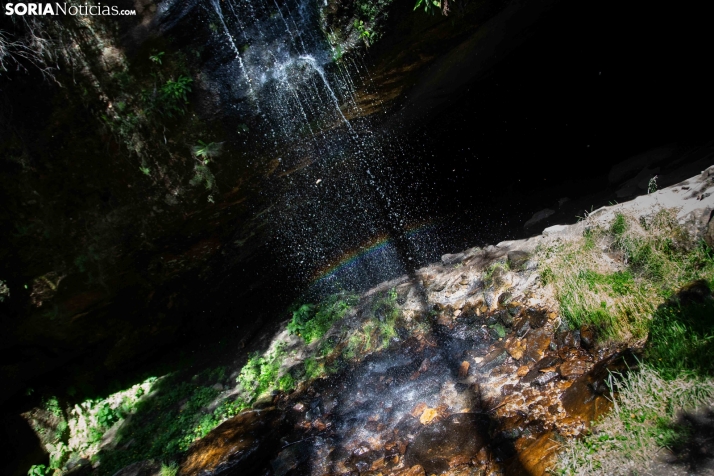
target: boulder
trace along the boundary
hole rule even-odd
[[[524,251],[517,250],[515,251],[511,251],[507,253],[507,257],[508,263],[510,268],[514,270],[521,270],[525,265],[529,258],[530,254]]]

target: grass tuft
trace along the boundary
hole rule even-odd
[[[714,381],[683,377],[667,380],[663,379],[658,370],[648,365],[643,365],[640,369],[627,375],[613,374],[610,384],[612,392],[617,395],[614,410],[595,425],[592,431],[581,439],[568,440],[562,448],[556,473],[563,475],[613,474],[618,475],[641,474],[653,460],[661,447],[678,444],[687,438],[687,428],[672,423],[679,412],[714,403]]]
[[[625,341],[640,341],[647,336],[657,304],[663,302],[690,280],[703,279],[711,284],[714,277],[714,262],[711,251],[703,243],[697,244],[691,242],[676,220],[676,212],[672,210],[660,210],[648,219],[639,219],[618,213],[608,227],[590,226],[581,237],[555,243],[540,252],[542,284],[553,286],[563,317],[572,329],[588,324],[596,329],[601,340]]]

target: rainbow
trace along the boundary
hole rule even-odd
[[[368,242],[356,248],[342,254],[339,258],[320,268],[316,271],[313,277],[313,283],[316,284],[328,279],[353,266],[362,259],[370,255],[376,254],[391,244],[392,238],[387,235],[382,234],[375,237]],[[406,236],[413,236],[428,230],[435,225],[430,221],[418,223],[408,227],[405,233]]]

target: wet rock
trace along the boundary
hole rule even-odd
[[[583,325],[580,329],[580,339],[582,347],[589,350],[593,348],[595,344],[595,339],[596,337],[594,329],[590,326]]]
[[[437,320],[437,324],[440,325],[447,327],[453,327],[453,319],[445,314],[440,314]]]
[[[710,248],[714,248],[714,219],[710,219],[703,233],[703,238],[704,240]]]
[[[426,476],[424,468],[420,465],[415,465],[411,467],[391,474],[393,476]]]
[[[548,371],[539,375],[532,381],[531,385],[540,386],[546,385],[548,383],[554,380],[559,376],[558,372],[552,371]]]
[[[455,414],[433,425],[426,427],[416,437],[408,447],[405,457],[406,466],[411,467],[419,464],[427,474],[439,474],[460,463],[469,461],[477,455],[478,451],[488,443],[489,418],[482,415],[470,414]]]
[[[566,347],[579,348],[581,343],[580,333],[579,329],[574,331],[565,331],[558,334],[558,340],[561,347]]]
[[[499,313],[492,313],[484,316],[484,321],[485,325],[490,326],[495,324],[499,322]]]
[[[497,312],[498,317],[499,321],[506,327],[509,328],[513,325],[514,321],[514,317],[513,316],[509,311],[504,309]]]
[[[289,446],[278,454],[276,458],[270,462],[273,472],[273,476],[284,476],[288,474],[293,470],[306,462],[310,458],[311,452],[311,446],[309,442],[299,442],[299,443]]]
[[[526,318],[520,318],[514,325],[513,330],[519,338],[524,337],[531,329],[529,320]]]
[[[459,369],[458,377],[461,379],[466,378],[468,375],[470,364],[468,361],[463,361],[460,366]]]
[[[551,368],[557,365],[561,360],[556,356],[549,356],[544,358],[535,364],[522,379],[521,383],[525,384],[529,384],[539,377],[543,374],[542,370]]]
[[[354,450],[350,458],[345,465],[349,468],[353,468],[360,472],[364,472],[370,470],[375,462],[380,460],[384,461],[384,451],[375,451],[371,449],[367,442],[363,443]]]
[[[499,296],[497,300],[497,303],[499,307],[504,308],[510,302],[511,302],[513,295],[509,292],[504,292],[499,295]]]
[[[548,311],[543,309],[527,308],[526,313],[529,318],[530,328],[539,328],[544,326],[548,321]]]
[[[505,362],[508,357],[508,352],[502,348],[498,348],[485,357],[482,364],[481,368],[485,371],[490,370],[500,365]]]
[[[433,408],[428,408],[423,411],[423,412],[420,417],[420,423],[424,425],[431,423],[432,421],[438,417],[439,413],[437,409]]]
[[[501,387],[501,393],[503,396],[507,396],[519,391],[523,388],[520,384],[506,384]]]
[[[516,301],[511,302],[507,304],[507,309],[510,315],[514,317],[518,316],[523,308],[523,307],[520,302]]]
[[[526,446],[518,449],[518,454],[507,463],[505,474],[541,475],[548,474],[548,470],[553,467],[556,460],[556,457],[561,445],[554,443],[555,437],[554,432],[548,432],[538,437],[535,441],[528,441]]]
[[[561,376],[565,378],[569,378],[578,377],[586,373],[592,367],[591,363],[579,360],[566,361],[557,368]]]
[[[515,360],[520,360],[523,356],[526,350],[526,344],[524,340],[518,339],[509,339],[506,343],[506,349],[509,355]]]
[[[609,370],[616,370],[624,367],[631,354],[627,353],[616,353],[598,363],[588,372],[577,378],[573,383],[561,396],[562,407],[570,417],[577,417],[584,422],[594,421],[610,409],[612,404],[607,397],[608,390],[604,382],[608,375]]]
[[[428,408],[428,404],[422,402],[420,403],[419,403],[414,407],[410,413],[413,417],[418,418],[419,418],[422,413]]]
[[[529,253],[522,251],[511,251],[507,253],[507,258],[509,266],[512,270],[522,270],[529,258]]]
[[[508,279],[507,272],[504,268],[500,266],[496,266],[493,270],[491,275],[491,279],[496,289],[502,288],[508,283]]]
[[[543,357],[551,342],[551,333],[542,328],[530,332],[526,339],[527,340],[525,356],[529,359],[534,361],[538,361]]]
[[[271,409],[244,412],[224,422],[190,447],[179,472],[179,476],[204,475],[215,475],[230,471],[237,473],[247,474],[262,464],[265,457],[276,445],[281,417],[280,412]]]

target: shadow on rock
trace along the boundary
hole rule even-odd
[[[279,429],[282,418],[280,412],[271,409],[244,412],[220,425],[205,437],[194,444],[189,450],[179,472],[179,476],[202,475],[252,474],[265,464],[264,457],[275,449],[279,435]]]

